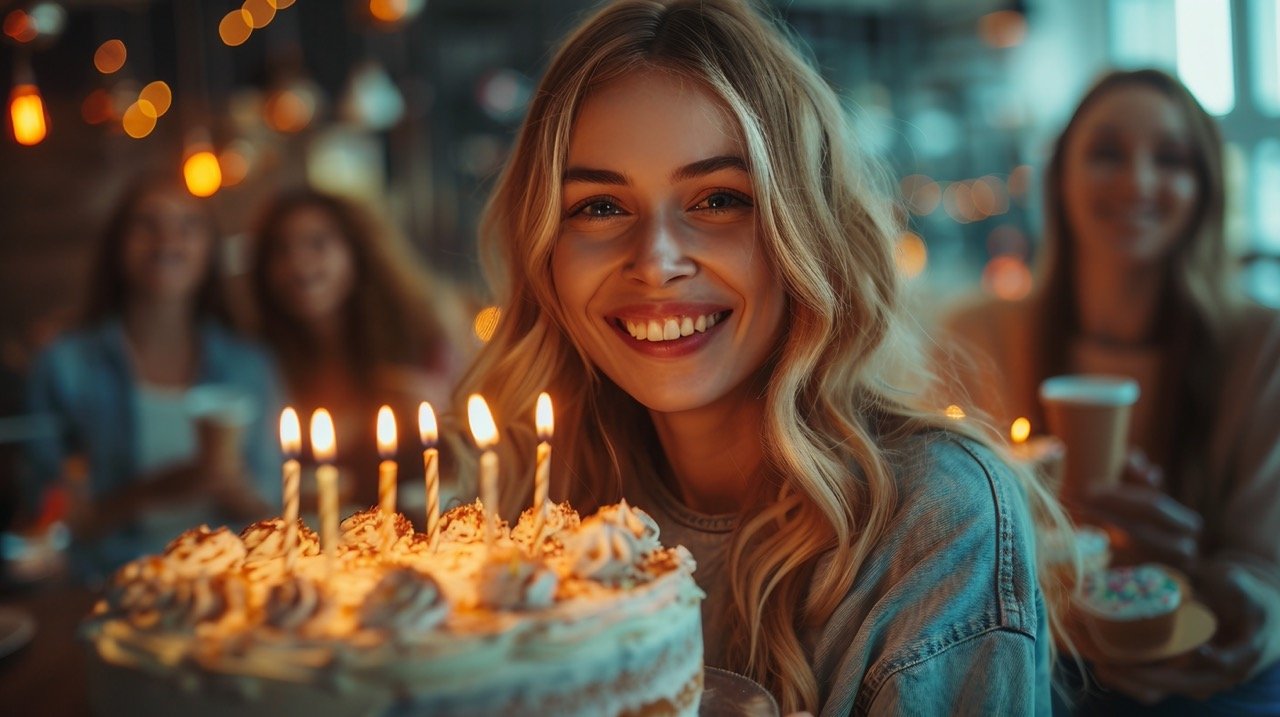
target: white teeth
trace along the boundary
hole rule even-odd
[[[704,332],[717,324],[721,316],[717,313],[694,316],[675,316],[662,319],[653,319],[638,321],[624,319],[620,322],[635,340],[655,342],[669,341]]]

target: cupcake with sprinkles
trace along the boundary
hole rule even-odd
[[[1185,578],[1171,569],[1155,563],[1135,566],[1120,567],[1085,575],[1080,605],[1092,632],[1097,637],[1116,647],[1132,650],[1148,649],[1165,643],[1173,633],[1176,612],[1187,595],[1187,584]]]

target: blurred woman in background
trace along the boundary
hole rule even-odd
[[[214,255],[217,235],[208,209],[171,180],[145,177],[128,189],[109,219],[93,265],[86,308],[79,328],[56,339],[34,362],[29,378],[28,410],[53,418],[57,429],[29,446],[32,482],[27,493],[29,506],[62,477],[76,482],[69,488],[87,495],[73,515],[73,530],[84,569],[104,572],[139,554],[155,552],[193,522],[245,521],[265,516],[277,501],[279,457],[272,425],[279,408],[279,390],[267,354],[236,338],[220,325]],[[221,440],[197,424],[198,413],[222,423]]]
[[[402,453],[407,457],[418,452],[416,420],[418,402],[429,401],[439,409],[446,405],[455,377],[469,351],[459,328],[465,320],[460,302],[439,280],[429,276],[402,238],[366,209],[348,198],[304,188],[280,195],[265,208],[257,225],[252,277],[257,329],[274,354],[284,376],[290,399],[304,417],[320,406],[334,414],[339,465],[355,480],[344,482],[344,493],[362,503],[375,502],[378,456],[374,421],[380,404],[389,404],[397,415]]]
[[[1043,416],[1036,398],[1039,382],[1048,377],[1072,372],[1133,376],[1142,389],[1129,432],[1132,451],[1122,485],[1093,495],[1075,509],[1083,520],[1111,527],[1124,561],[1161,561],[1186,571],[1220,620],[1216,637],[1190,659],[1129,668],[1098,660],[1095,671],[1103,683],[1170,714],[1220,709],[1231,714],[1276,714],[1280,709],[1280,396],[1280,315],[1236,295],[1229,281],[1221,137],[1216,124],[1181,83],[1161,71],[1141,70],[1107,74],[1087,93],[1056,144],[1045,180],[1047,243],[1036,294],[1024,302],[985,302],[953,316],[950,329],[993,370],[971,381],[968,390],[1005,426],[1014,416]],[[1083,703],[1083,713],[1133,712],[1134,702],[1120,699]]]

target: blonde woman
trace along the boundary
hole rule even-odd
[[[960,312],[950,320],[951,328],[995,370],[973,381],[972,389],[992,414],[1005,420],[1040,413],[1035,391],[1041,379],[1061,373],[1112,373],[1136,377],[1142,390],[1129,436],[1133,451],[1124,483],[1075,507],[1084,519],[1111,527],[1120,540],[1116,557],[1125,561],[1161,561],[1184,569],[1218,616],[1221,625],[1212,642],[1191,657],[1130,668],[1101,659],[1094,666],[1100,682],[1123,694],[1080,704],[1081,714],[1134,714],[1143,701],[1160,714],[1277,714],[1280,702],[1280,314],[1234,296],[1228,283],[1222,144],[1216,123],[1178,80],[1156,69],[1108,73],[1088,91],[1057,141],[1046,175],[1047,249],[1038,292],[1023,303],[986,302]]]
[[[897,227],[875,177],[851,142],[835,95],[775,26],[745,3],[728,0],[626,0],[605,6],[566,39],[543,79],[486,212],[483,243],[501,298],[503,320],[462,387],[490,398],[500,422],[516,424],[502,443],[511,503],[527,503],[536,393],[547,388],[558,406],[553,494],[587,507],[626,496],[660,523],[664,541],[686,545],[698,559],[707,664],[743,672],[769,687],[785,710],[820,713],[1029,714],[1048,710],[1050,643],[1023,483],[977,437],[977,428],[942,418],[941,405],[924,394],[928,374],[916,366],[921,353],[907,349],[891,244]]]

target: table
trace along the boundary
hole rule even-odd
[[[89,714],[87,687],[86,658],[83,646],[76,640],[76,629],[95,601],[95,596],[86,588],[68,584],[52,584],[27,588],[20,592],[0,594],[0,606],[25,610],[36,619],[36,635],[26,646],[0,660],[0,704],[8,715],[41,715],[47,717],[79,717]]]

